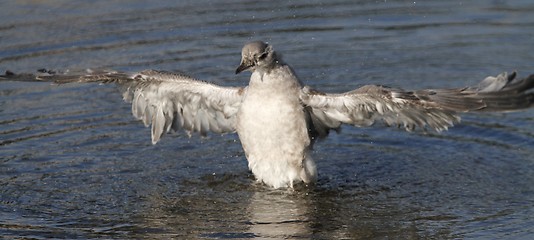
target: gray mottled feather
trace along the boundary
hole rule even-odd
[[[534,74],[525,79],[514,81],[515,73],[509,75],[505,73],[495,77],[488,77],[476,86],[457,89],[431,89],[412,91],[373,85],[368,85],[349,92],[338,94],[328,94],[316,91],[307,87],[303,88],[300,95],[301,100],[311,114],[310,118],[321,124],[313,124],[323,128],[315,131],[328,134],[327,129],[338,129],[343,123],[358,126],[369,126],[380,120],[390,126],[399,126],[411,131],[417,127],[424,129],[428,128],[438,131],[446,130],[460,120],[459,113],[474,111],[509,111],[531,107],[534,103],[534,95],[531,91],[534,87]]]
[[[218,133],[235,132],[236,116],[246,88],[230,87],[222,87],[195,79],[184,74],[161,71],[147,70],[137,73],[127,73],[111,71],[96,71],[90,70],[80,73],[41,70],[34,74],[24,74],[18,75],[7,71],[0,79],[23,81],[49,81],[61,84],[65,83],[82,82],[116,83],[122,90],[124,100],[132,103],[132,113],[135,118],[142,120],[146,127],[151,126],[152,142],[156,144],[163,135],[171,130],[175,131],[183,129],[189,132],[198,132],[204,136],[210,131]]]
[[[408,130],[418,128],[429,128],[438,131],[445,130],[460,120],[458,113],[476,111],[511,111],[530,107],[534,105],[534,74],[522,80],[515,80],[516,72],[509,75],[504,73],[494,77],[487,77],[475,86],[455,89],[428,89],[412,91],[373,85],[368,85],[342,94],[327,94],[305,87],[301,90],[300,98],[306,109],[310,135],[313,139],[326,137],[331,129],[339,130],[342,123],[357,126],[369,126],[380,120],[390,126],[403,127]],[[132,102],[132,114],[147,126],[152,126],[152,139],[155,144],[165,132],[184,129],[188,132],[198,132],[204,136],[208,131],[222,133],[235,131],[236,115],[247,88],[222,87],[194,79],[184,74],[152,70],[148,70],[133,74],[113,71],[97,71],[89,70],[83,73],[60,73],[43,69],[34,74],[15,74],[9,71],[0,76],[0,80],[33,81],[52,81],[58,83],[85,82],[116,83],[122,88],[124,100]]]

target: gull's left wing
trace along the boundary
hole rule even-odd
[[[193,132],[200,132],[203,136],[209,131],[217,133],[235,132],[236,126],[236,115],[243,98],[246,88],[242,87],[224,87],[198,80],[183,74],[152,70],[147,70],[136,73],[128,73],[112,71],[90,71],[79,73],[59,73],[42,69],[34,74],[17,74],[7,71],[4,75],[0,75],[0,80],[35,81],[50,81],[60,84],[64,83],[83,82],[117,83],[123,91],[123,99],[132,103],[132,112],[135,117],[143,122],[147,127],[151,125],[152,133],[152,144],[157,143],[162,135],[171,130],[185,129],[188,133]]]
[[[343,124],[358,126],[369,126],[380,120],[389,126],[397,126],[412,130],[417,127],[425,129],[430,128],[439,132],[447,129],[460,120],[459,113],[474,111],[511,111],[530,107],[534,105],[534,74],[522,80],[515,80],[515,72],[509,75],[504,73],[496,77],[488,77],[475,86],[455,89],[431,89],[411,91],[374,85],[368,85],[342,94],[327,94],[305,87],[301,90],[300,99],[308,110],[315,131],[319,132],[319,136],[325,136],[329,129],[337,129]]]

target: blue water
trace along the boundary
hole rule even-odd
[[[531,238],[534,234],[534,111],[465,115],[461,124],[444,133],[407,132],[378,125],[362,129],[347,127],[316,145],[314,154],[319,170],[319,180],[315,187],[296,191],[274,190],[255,184],[236,136],[232,134],[187,137],[184,133],[170,134],[155,146],[150,143],[150,130],[131,116],[129,104],[123,102],[118,89],[111,85],[86,84],[52,85],[48,83],[4,82],[0,83],[0,237],[34,239],[61,238],[248,239],[252,238],[323,239],[382,239]],[[327,92],[348,91],[365,84],[382,84],[409,89],[462,87],[473,84],[487,76],[517,70],[521,78],[534,73],[534,3],[525,1],[273,1],[156,1],[7,1],[0,4],[0,71],[31,72],[38,68],[64,69],[106,68],[127,71],[139,71],[147,68],[184,72],[201,79],[228,86],[247,84],[248,74],[234,75],[242,45],[251,40],[267,40],[296,71],[305,84]]]

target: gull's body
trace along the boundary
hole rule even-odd
[[[289,66],[277,63],[267,69],[258,68],[252,74],[249,85],[241,106],[237,114],[237,132],[249,163],[249,167],[258,179],[276,188],[288,186],[293,186],[293,182],[303,181],[307,183],[312,182],[316,176],[315,165],[311,159],[309,153],[311,139],[309,135],[304,108],[299,99],[301,84]]]
[[[92,82],[117,83],[123,88],[125,100],[132,101],[132,114],[152,128],[152,143],[157,143],[162,135],[171,130],[184,129],[189,132],[199,132],[203,135],[210,131],[218,133],[237,132],[251,169],[257,180],[275,188],[291,187],[298,182],[313,183],[317,175],[315,165],[310,156],[310,149],[316,139],[326,137],[331,129],[339,129],[342,124],[357,126],[369,126],[380,120],[389,126],[398,126],[411,130],[417,127],[443,131],[460,120],[458,113],[474,111],[509,111],[531,107],[534,103],[534,74],[522,80],[515,80],[515,74],[502,74],[496,77],[488,77],[474,87],[451,89],[431,89],[411,91],[374,85],[368,85],[348,92],[337,94],[326,94],[302,85],[292,69],[282,62],[270,45],[262,42],[252,42],[243,47],[241,64],[235,73],[250,69],[252,73],[248,87],[223,87],[201,81],[182,74],[148,70],[132,74],[109,71],[93,71],[81,74],[70,73],[60,74],[48,71],[41,71],[36,74],[14,74],[8,71],[0,80],[47,80],[59,83],[78,82]]]

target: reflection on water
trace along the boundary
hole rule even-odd
[[[361,129],[347,127],[316,145],[315,154],[320,180],[315,187],[294,191],[269,189],[254,183],[236,135],[187,138],[184,133],[171,134],[154,146],[150,144],[150,131],[132,118],[130,106],[122,102],[119,91],[112,86],[89,84],[54,85],[28,82],[0,82],[0,236],[10,238],[69,238],[239,239],[260,238],[317,239],[510,238],[530,238],[534,233],[534,151],[534,111],[464,116],[462,124],[445,133],[409,133],[380,126]],[[259,39],[270,41],[306,84],[325,91],[347,91],[365,84],[382,84],[406,88],[466,86],[502,71],[518,70],[521,77],[533,72],[534,6],[530,1],[416,1],[266,1],[231,1],[128,1],[3,1],[0,16],[0,71],[26,72],[41,68],[64,69],[107,68],[136,71],[147,68],[184,71],[196,77],[224,85],[244,85],[249,76],[232,74],[240,60],[239,51],[244,42]]]
[[[251,226],[249,230],[255,236],[265,238],[303,238],[311,236],[311,229],[309,216],[310,214],[310,204],[305,197],[281,193],[255,192],[251,199],[247,209],[250,213],[250,218]]]

